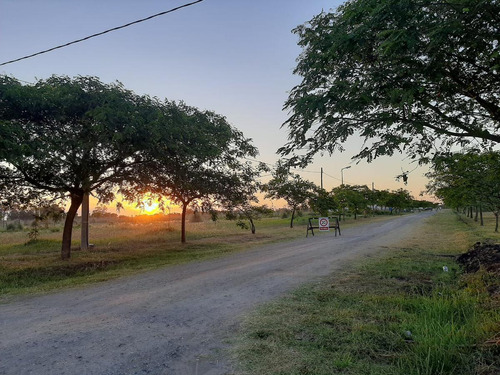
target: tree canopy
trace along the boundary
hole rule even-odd
[[[266,194],[265,197],[271,199],[284,199],[287,203],[289,208],[292,212],[290,223],[290,227],[292,229],[296,211],[300,209],[308,207],[309,199],[315,196],[315,192],[317,188],[315,184],[302,178],[297,174],[290,173],[288,169],[280,162],[273,174],[273,178],[268,183],[263,186],[263,190]]]
[[[338,209],[339,202],[334,195],[333,192],[329,192],[321,188],[316,186],[314,194],[309,198],[309,206],[312,211],[317,214],[321,216],[329,216],[331,212]]]
[[[397,0],[352,0],[339,7],[335,12],[318,14],[308,23],[297,27],[294,31],[299,37],[299,44],[303,49],[294,72],[302,77],[302,82],[292,90],[284,107],[292,112],[285,124],[289,131],[289,142],[278,150],[284,156],[290,156],[293,163],[306,165],[317,152],[343,150],[342,142],[356,134],[365,139],[365,146],[356,157],[371,160],[376,157],[404,151],[415,157],[424,158],[455,145],[462,146],[475,140],[488,144],[500,142],[500,2],[495,0],[423,1]]]
[[[70,258],[72,223],[85,194],[92,192],[104,202],[113,198],[113,186],[131,176],[133,166],[143,162],[143,150],[148,147],[153,133],[153,126],[161,119],[156,108],[158,103],[147,97],[139,96],[125,89],[120,83],[104,84],[94,77],[81,77],[71,78],[54,76],[45,80],[39,80],[35,85],[24,85],[14,78],[0,76],[0,191],[5,201],[29,201],[35,199],[57,198],[61,199],[70,198],[71,204],[66,217],[62,245],[62,259]]]
[[[371,202],[372,192],[366,185],[341,185],[333,189],[332,192],[340,208],[343,210],[346,208],[354,214],[354,219],[357,219],[357,215],[364,212],[368,206]]]

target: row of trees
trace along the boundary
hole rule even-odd
[[[476,221],[479,214],[483,225],[482,214],[483,210],[492,210],[496,218],[495,231],[498,233],[500,208],[500,152],[496,151],[481,152],[477,150],[470,150],[465,152],[447,154],[435,159],[432,171],[427,174],[431,181],[427,187],[429,191],[441,199],[448,206],[459,210],[466,209],[472,217],[472,210],[476,209]]]
[[[299,175],[290,173],[282,166],[278,166],[269,182],[263,186],[263,190],[266,194],[266,198],[285,200],[291,213],[290,227],[293,227],[294,219],[298,210],[305,209],[310,209],[315,213],[321,216],[351,214],[357,219],[357,215],[378,211],[400,212],[406,209],[425,208],[435,207],[436,203],[420,200],[415,200],[407,190],[401,189],[393,191],[371,189],[364,185],[341,185],[328,192],[309,181],[302,179]]]
[[[104,203],[110,202],[118,191],[130,200],[142,201],[144,195],[167,197],[183,207],[182,241],[185,242],[185,215],[188,205],[196,204],[204,209],[210,209],[214,203],[241,206],[255,199],[256,186],[255,179],[260,170],[242,159],[257,156],[257,150],[243,134],[231,126],[224,117],[209,111],[203,111],[185,104],[138,95],[126,89],[119,83],[105,84],[95,77],[81,77],[71,78],[54,76],[46,80],[39,80],[35,85],[24,85],[12,77],[0,76],[0,204],[4,207],[23,207],[48,205],[70,199],[70,204],[65,220],[62,241],[61,258],[70,259],[73,222],[78,209],[87,202],[90,193]],[[88,206],[83,206],[82,215],[88,214]]]
[[[94,77],[52,77],[32,85],[24,85],[12,77],[0,76],[0,202],[2,207],[19,208],[50,206],[69,199],[70,205],[66,215],[62,238],[61,258],[70,259],[73,222],[78,210],[82,206],[82,249],[88,242],[88,198],[91,193],[103,203],[111,202],[118,192],[128,200],[142,203],[146,197],[159,200],[161,207],[167,199],[182,207],[181,241],[186,242],[186,213],[189,206],[216,214],[216,210],[224,210],[243,224],[243,219],[248,219],[255,233],[254,218],[267,212],[265,207],[256,207],[256,193],[263,189],[267,198],[284,198],[292,211],[291,227],[297,209],[309,202],[319,212],[348,209],[356,215],[364,210],[367,205],[388,205],[402,210],[410,199],[408,193],[399,192],[403,200],[374,201],[370,190],[366,186],[342,187],[331,193],[321,191],[311,183],[289,172],[283,164],[278,165],[270,182],[263,186],[256,180],[260,172],[268,169],[263,165],[255,166],[246,159],[257,157],[257,150],[241,132],[229,125],[223,116],[179,103],[134,94],[118,83],[104,84]]]

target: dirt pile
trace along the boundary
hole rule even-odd
[[[461,255],[457,258],[457,262],[463,267],[466,273],[474,273],[480,270],[486,274],[481,277],[485,285],[486,289],[494,302],[500,303],[500,244],[495,244],[487,242],[483,243],[477,242],[468,252]]]
[[[465,272],[470,273],[477,272],[482,266],[488,273],[492,273],[500,276],[500,244],[485,243],[477,242],[468,252],[461,255],[457,258],[457,262],[464,267]]]

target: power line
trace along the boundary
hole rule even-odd
[[[74,41],[45,50],[29,55],[2,63],[0,65],[1,66],[16,62],[43,54],[81,42],[107,33],[128,27],[132,25],[140,23],[151,19],[160,16],[164,15],[201,2],[205,0],[198,0],[193,2],[189,3],[173,8],[169,10],[158,13],[145,18],[134,21],[129,23],[100,32]]]
[[[318,171],[308,170],[296,168],[291,168],[292,170],[305,173],[321,174],[322,173],[327,176],[336,180],[340,181],[341,179],[338,178],[330,175],[324,172]],[[261,163],[266,165],[274,167],[276,165],[274,164],[273,164],[261,161],[257,159],[247,158],[248,157],[243,157],[244,160]],[[266,175],[262,176],[259,177],[266,177],[271,176],[273,175]]]
[[[341,179],[335,177],[328,174],[324,172],[324,176],[325,175],[336,180],[341,181]]]
[[[254,162],[256,162],[271,166],[274,166],[274,164],[269,163],[265,162],[255,159],[244,157],[242,157],[242,159]]]
[[[319,171],[313,171],[302,169],[294,168],[290,168],[293,169],[295,171],[297,171],[307,173],[321,174],[323,172]]]
[[[265,162],[255,159],[244,157],[242,159],[254,162],[262,163],[263,164],[274,167],[276,164]],[[308,173],[312,173],[319,174],[322,172],[318,171],[313,171],[302,169],[294,168],[290,168],[293,170]]]

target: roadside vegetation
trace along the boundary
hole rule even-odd
[[[340,273],[336,273],[319,284],[304,287],[280,301],[266,305],[244,322],[240,336],[235,346],[235,355],[240,367],[240,374],[315,374],[408,374],[498,374],[500,370],[500,302],[498,292],[500,285],[498,274],[489,274],[482,270],[473,274],[464,274],[456,262],[456,256],[467,251],[476,241],[500,241],[500,235],[491,231],[491,225],[481,226],[473,220],[446,209],[433,216],[406,241],[386,250],[378,256],[369,259]],[[487,224],[496,221],[493,214],[483,216]]]

